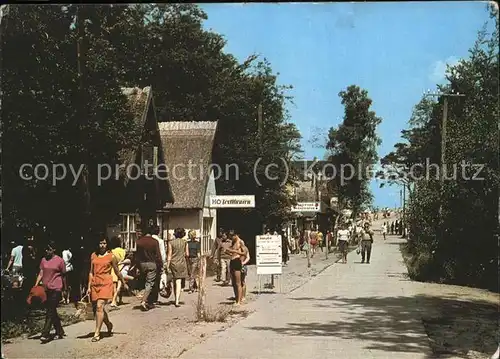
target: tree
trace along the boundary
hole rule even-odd
[[[122,95],[116,67],[110,59],[114,58],[113,52],[107,32],[115,20],[105,7],[80,7],[79,16],[84,18],[81,22],[85,27],[85,39],[83,49],[85,86],[80,89],[77,56],[78,28],[76,22],[77,6],[35,6],[25,7],[10,5],[9,12],[2,23],[3,95],[4,120],[3,124],[4,144],[4,199],[6,228],[46,226],[52,231],[87,233],[88,228],[79,228],[79,222],[84,210],[82,192],[70,174],[53,186],[51,172],[46,180],[22,180],[18,172],[22,164],[64,164],[67,170],[71,163],[77,171],[80,164],[86,163],[91,170],[89,180],[92,203],[91,208],[97,227],[108,214],[114,211],[109,188],[99,188],[96,178],[97,163],[107,163],[112,165],[118,162],[119,150],[135,144],[137,129],[130,114],[125,110],[126,98]],[[78,110],[83,102],[85,114]]]
[[[361,210],[363,206],[371,203],[372,195],[368,186],[371,179],[370,168],[377,162],[377,147],[382,142],[376,133],[376,128],[382,121],[370,108],[372,101],[368,96],[368,92],[356,86],[352,85],[339,93],[345,108],[344,122],[336,128],[330,128],[327,149],[330,153],[329,161],[335,166],[337,173],[333,180],[334,187],[338,189],[340,205],[344,207],[349,203],[353,210],[354,216]]]
[[[90,170],[88,191],[90,195],[94,226],[99,228],[117,209],[112,183],[99,187],[95,179],[97,163],[115,164],[119,162],[119,152],[125,148],[134,148],[140,137],[125,104],[120,86],[153,86],[156,104],[161,121],[178,120],[220,120],[213,160],[219,164],[234,163],[240,166],[240,178],[217,181],[218,193],[254,193],[259,207],[250,213],[252,226],[259,227],[257,222],[268,220],[277,225],[286,219],[289,202],[285,189],[285,166],[280,166],[276,180],[265,183],[266,191],[255,182],[253,171],[254,163],[262,156],[262,164],[281,163],[279,157],[290,161],[290,154],[300,150],[298,130],[288,120],[286,109],[288,87],[277,86],[277,77],[266,60],[259,62],[254,54],[241,64],[232,55],[224,53],[225,42],[222,36],[203,29],[202,23],[206,16],[198,6],[190,4],[138,4],[140,5],[80,7],[76,5],[54,6],[11,7],[12,11],[2,22],[2,43],[4,94],[3,110],[8,115],[2,127],[4,141],[4,174],[9,170],[4,181],[4,201],[9,217],[4,219],[14,228],[22,221],[28,227],[38,223],[75,228],[85,208],[74,204],[83,202],[84,193],[69,181],[59,183],[55,189],[47,182],[22,181],[17,174],[22,163],[42,163],[87,164]],[[258,104],[264,107],[264,124],[263,152],[255,135]],[[78,72],[77,41],[81,42],[83,87]],[[55,206],[55,211],[47,211],[47,202]],[[78,30],[85,35],[78,39]]]
[[[447,75],[448,83],[438,88],[444,93],[461,92],[466,96],[449,102],[445,160],[449,179],[442,184],[434,180],[409,178],[417,185],[411,200],[408,223],[412,236],[407,247],[412,257],[409,263],[409,275],[416,279],[478,286],[498,290],[498,263],[496,253],[498,242],[498,204],[500,179],[498,162],[500,157],[498,122],[499,113],[498,14],[491,12],[495,22],[495,30],[489,34],[485,28],[479,32],[477,41],[471,49],[469,58],[461,60],[457,65],[448,68]],[[402,165],[406,170],[411,165],[425,163],[425,159],[431,159],[430,163],[439,163],[436,155],[440,154],[441,129],[439,125],[443,106],[442,99],[436,103],[422,101],[416,107],[408,130],[403,131],[403,138],[408,142],[396,145],[396,150],[385,157],[384,161],[392,165]],[[480,174],[482,180],[471,178],[478,169],[477,165],[484,166]],[[442,214],[438,215],[438,207],[442,207]]]

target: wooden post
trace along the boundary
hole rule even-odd
[[[205,287],[206,271],[207,261],[205,255],[200,257],[199,269],[198,290],[198,320],[205,319],[205,314],[206,285]]]

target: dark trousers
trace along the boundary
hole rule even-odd
[[[160,286],[161,280],[162,271],[161,267],[157,267],[156,275],[153,288],[148,299],[148,303],[151,304],[159,301],[159,297]]]
[[[370,261],[372,246],[372,242],[369,240],[363,240],[361,243],[361,248],[362,262],[364,262],[365,261],[365,257],[366,255],[366,260],[367,262],[371,262]]]
[[[289,254],[287,249],[282,251],[282,260],[285,265],[288,262],[289,258]]]
[[[54,326],[56,334],[62,336],[64,332],[62,327],[60,318],[57,312],[57,307],[61,299],[61,291],[47,290],[46,292],[47,296],[46,307],[46,313],[45,324],[42,332],[42,336],[48,336],[53,325]]]

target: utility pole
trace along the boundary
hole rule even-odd
[[[447,128],[448,106],[448,99],[452,97],[465,97],[465,94],[458,93],[432,93],[429,89],[424,96],[426,97],[430,96],[443,97],[443,110],[441,128],[441,147],[440,166],[441,168],[440,173],[441,193],[443,193],[444,181],[446,173],[445,165],[446,157],[445,158],[446,152]],[[443,221],[442,214],[442,206],[443,200],[441,200],[439,208],[439,216]],[[444,234],[444,228],[442,228],[443,232]]]

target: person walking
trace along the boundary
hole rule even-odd
[[[384,240],[386,240],[387,228],[387,224],[388,223],[384,222],[381,228],[381,230]]]
[[[159,301],[160,286],[161,282],[161,277],[164,271],[166,263],[166,244],[164,239],[159,236],[160,232],[159,226],[154,226],[152,230],[152,236],[158,243],[160,251],[161,261],[161,265],[157,266],[157,271],[155,280],[155,284],[151,296],[151,298],[154,304],[161,304]]]
[[[215,282],[220,282],[221,280],[222,270],[221,266],[220,253],[221,244],[223,235],[223,230],[221,227],[217,236],[214,240],[212,247],[211,253],[209,258],[215,262],[217,269],[216,275]]]
[[[201,255],[201,243],[196,239],[196,230],[191,230],[188,234],[188,252],[189,254],[187,259],[189,279],[189,293],[193,293],[195,290],[199,289],[199,266]]]
[[[363,229],[360,234],[361,234],[361,248],[362,262],[360,263],[365,263],[365,258],[368,265],[370,262],[372,248],[373,240],[373,232],[370,228],[370,227],[369,223],[365,223]]]
[[[188,278],[187,258],[189,257],[188,245],[184,238],[186,234],[185,230],[182,228],[177,228],[174,232],[174,239],[168,242],[167,247],[167,269],[171,271],[174,283],[175,307],[180,307],[180,298],[182,290],[182,281]]]
[[[66,290],[64,291],[63,300],[65,304],[70,304],[71,293],[74,283],[74,270],[72,261],[73,255],[70,247],[68,247],[62,251],[62,258],[65,264],[66,269],[66,273],[63,279],[66,283],[64,286]]]
[[[8,272],[12,265],[12,273],[13,275],[17,275],[22,274],[23,264],[23,246],[20,240],[17,240],[13,241],[13,249],[11,250],[11,254],[10,259],[6,268],[6,272],[7,270]]]
[[[118,268],[121,273],[121,269],[120,263],[125,259],[126,255],[126,251],[122,247],[122,241],[120,236],[115,236],[110,240],[111,248],[111,252],[116,259],[119,266]],[[118,286],[119,280],[117,275],[112,270],[111,274],[113,279],[114,294],[110,306],[113,309],[119,309],[117,304],[117,300],[119,293]]]
[[[316,251],[316,248],[318,244],[318,234],[316,230],[311,230],[309,233],[309,242],[311,250],[311,258],[313,258]]]
[[[158,241],[154,239],[150,233],[151,231],[148,227],[144,230],[146,234],[139,239],[136,243],[135,263],[137,263],[146,281],[144,294],[140,305],[142,311],[147,311],[155,307],[154,306],[155,298],[153,298],[154,294],[154,288],[156,284],[156,279],[158,271],[158,267],[162,267],[162,262],[160,249]]]
[[[62,339],[65,335],[60,318],[57,312],[57,307],[62,297],[62,292],[64,284],[63,277],[66,271],[66,267],[63,259],[55,254],[56,246],[54,241],[49,241],[45,249],[45,256],[40,263],[40,270],[34,285],[35,288],[42,282],[45,289],[47,300],[45,301],[46,311],[45,322],[40,339],[42,343],[48,342],[52,339]],[[53,325],[55,329],[55,334],[51,339],[50,334]]]
[[[118,264],[117,260],[110,250],[110,244],[108,238],[104,235],[100,235],[97,249],[91,254],[87,294],[90,296],[92,302],[96,319],[96,325],[94,335],[91,341],[96,342],[101,341],[101,330],[103,322],[107,326],[109,336],[113,335],[113,325],[109,318],[106,308],[106,304],[113,299],[114,289],[113,278],[111,273],[114,272],[123,285],[124,289],[128,291],[128,286],[118,268]]]
[[[347,229],[348,225],[344,223],[340,225],[340,228],[337,233],[338,237],[338,245],[342,258],[342,263],[347,263],[347,255],[349,236],[349,230]]]
[[[284,266],[287,266],[287,262],[289,261],[289,253],[290,247],[289,242],[287,236],[283,233],[281,234],[282,246],[282,261]]]

